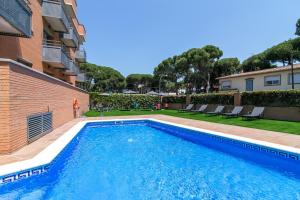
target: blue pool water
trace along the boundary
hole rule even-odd
[[[56,200],[113,199],[131,200],[150,199],[238,199],[281,199],[285,200],[292,199],[300,199],[299,162],[289,161],[252,151],[243,149],[226,144],[204,140],[198,140],[193,137],[183,139],[177,136],[190,134],[181,130],[172,132],[172,129],[164,130],[153,124],[144,122],[125,125],[107,125],[93,124],[86,126],[57,159],[51,165],[47,173],[17,182],[0,186],[0,199],[52,199]]]

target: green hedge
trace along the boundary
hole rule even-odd
[[[191,98],[191,102],[195,104],[214,104],[229,105],[233,105],[234,103],[234,95],[230,93],[225,93],[227,94],[209,94],[193,95]]]
[[[91,105],[97,105],[101,104],[105,107],[112,107],[117,109],[122,108],[129,108],[131,107],[135,104],[139,104],[140,107],[149,107],[150,105],[154,105],[158,103],[160,99],[156,96],[142,95],[126,95],[120,94],[106,95],[102,95],[98,93],[90,93],[90,97]]]
[[[162,102],[165,103],[178,103],[185,104],[186,102],[186,96],[164,96]]]
[[[298,90],[290,90],[288,91],[268,91],[250,92],[252,93],[246,92],[242,93],[242,105],[246,105],[265,106],[274,106],[291,107],[296,106],[294,107],[299,107],[300,105],[300,91]]]

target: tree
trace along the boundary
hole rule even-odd
[[[247,72],[260,70],[272,68],[275,66],[271,65],[270,61],[266,59],[266,57],[264,53],[262,53],[260,54],[254,55],[250,57],[244,61],[243,62],[240,67],[244,71],[242,72]]]
[[[296,24],[296,33],[295,34],[299,36],[300,36],[300,20],[299,18]]]
[[[88,90],[91,90],[93,86],[94,79],[94,75],[95,75],[97,69],[97,65],[89,63],[81,63],[80,66],[80,70],[84,72],[87,79],[86,83],[88,86],[87,85]]]
[[[159,83],[164,77],[164,84],[165,82],[164,86],[165,90],[167,85],[172,85],[172,87],[168,87],[168,91],[172,90],[177,93],[179,88],[181,85],[181,81],[180,81],[185,75],[188,68],[187,61],[185,57],[179,56],[173,56],[163,61],[155,68],[154,73],[154,79],[158,81],[157,85],[159,85]],[[170,84],[173,83],[175,84]]]
[[[91,91],[104,92],[118,92],[125,88],[125,79],[123,75],[121,73],[110,67],[102,66],[98,66],[94,64],[89,63],[85,63],[80,66],[81,70],[85,71],[87,77],[91,85],[93,81],[93,87],[90,88]]]
[[[294,38],[296,39],[291,39],[283,42],[270,48],[265,52],[266,56],[266,59],[275,64],[279,62],[281,62],[283,66],[292,64],[293,60],[299,61],[300,60],[299,53],[299,49],[300,39],[298,38]]]
[[[153,75],[149,74],[131,74],[126,77],[126,85],[127,89],[132,89],[136,91],[140,88],[137,88],[142,85],[143,87],[147,89],[151,89],[153,81]]]
[[[240,62],[238,58],[223,58],[225,59],[221,59],[217,61],[216,60],[215,66],[214,73],[213,71],[212,78],[212,83],[214,84],[218,84],[218,82],[216,79],[216,78],[229,75],[240,72],[241,71],[240,66]]]
[[[218,77],[223,76],[231,75],[232,74],[240,71],[240,62],[238,58],[225,58],[218,60],[215,64],[215,70],[216,74]]]
[[[211,84],[211,76],[214,70],[216,61],[217,61],[222,57],[223,53],[218,47],[212,45],[208,45],[201,48],[197,48],[191,49],[186,53],[190,67],[192,67],[194,72],[193,79],[195,80],[199,79],[196,77],[198,77],[206,82],[206,90],[207,94],[210,90]],[[197,83],[193,84],[197,86]]]

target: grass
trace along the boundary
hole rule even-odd
[[[122,111],[114,110],[116,111],[104,112],[102,116],[119,116],[142,115],[161,114],[165,115],[190,119],[212,122],[216,123],[232,125],[253,128],[274,131],[288,133],[298,135],[300,135],[300,122],[294,122],[274,120],[263,119],[248,121],[246,121],[241,118],[227,118],[220,116],[208,116],[204,114],[184,113],[180,113],[175,110],[170,110],[148,111],[133,110],[131,111]],[[100,113],[96,111],[90,111],[85,114],[88,117],[99,117]]]

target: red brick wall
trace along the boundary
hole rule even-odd
[[[2,66],[4,67],[0,67],[0,152],[6,149],[9,149],[9,145],[10,141],[9,136],[9,93],[8,85],[9,75],[9,71],[7,66]]]
[[[1,86],[0,113],[0,154],[12,152],[26,145],[27,143],[27,116],[37,113],[51,111],[53,112],[53,121],[54,129],[73,119],[73,99],[77,98],[80,105],[80,114],[82,114],[88,110],[89,100],[89,95],[85,92],[68,84],[28,68],[17,65],[12,63],[8,65],[4,62],[0,62],[0,80]],[[6,113],[4,116],[2,112]]]

